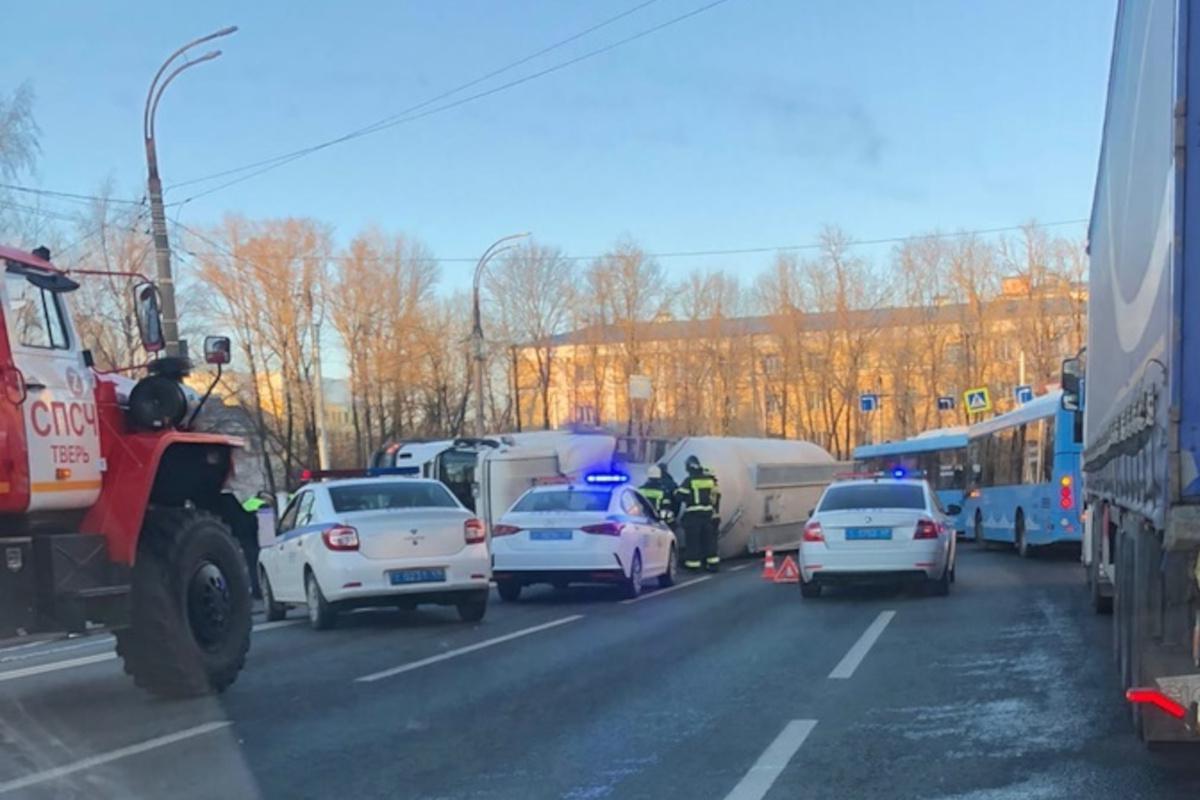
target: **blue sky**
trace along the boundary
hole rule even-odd
[[[823,223],[839,224],[860,239],[1087,217],[1098,151],[1115,0],[952,1],[730,0],[722,5],[632,44],[499,94],[316,154],[185,206],[181,220],[191,226],[212,223],[228,210],[252,216],[309,216],[331,223],[343,242],[368,223],[417,236],[441,257],[471,257],[503,234],[525,229],[577,256],[601,252],[619,237],[630,236],[651,251],[705,250],[812,242]],[[145,180],[139,123],[147,84],[163,58],[180,43],[228,24],[241,30],[220,43],[224,57],[191,70],[172,86],[159,112],[160,159],[166,186],[330,138],[396,112],[636,5],[638,0],[511,2],[404,0],[373,2],[64,3],[9,3],[3,16],[14,45],[0,49],[0,92],[28,79],[34,83],[43,147],[37,174],[25,182],[56,190],[92,192],[105,177],[136,198]],[[698,7],[706,0],[659,0],[634,15],[504,76],[513,77],[548,66]],[[751,274],[769,264],[769,254],[663,260],[671,276],[698,265]],[[469,265],[445,264],[446,286],[463,285]]]

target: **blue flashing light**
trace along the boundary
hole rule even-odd
[[[586,475],[584,479],[587,484],[617,484],[624,483],[629,481],[629,476],[622,473],[595,473]]]
[[[906,470],[902,467],[894,467],[891,471],[892,477],[896,479],[903,479],[906,475]]]
[[[379,467],[369,468],[366,474],[369,476],[386,476],[390,475],[401,476],[406,476],[419,475],[420,471],[420,466],[407,466],[403,467]]]

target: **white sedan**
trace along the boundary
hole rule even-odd
[[[268,620],[282,619],[289,605],[306,605],[312,627],[322,629],[334,626],[339,611],[355,607],[386,605],[414,608],[420,602],[456,606],[462,621],[481,621],[487,609],[490,569],[484,526],[439,481],[423,479],[374,477],[314,482],[300,488],[281,516],[274,544],[261,550],[259,557],[260,579]]]
[[[656,578],[660,587],[673,585],[677,568],[677,546],[674,533],[658,518],[650,504],[634,489],[619,485],[584,483],[534,487],[521,496],[492,529],[493,572],[501,598],[509,602],[518,599],[524,585],[548,583],[560,588],[572,583],[616,583],[627,598],[638,596],[644,579]]]
[[[798,563],[801,574],[800,592],[805,597],[818,597],[824,584],[888,578],[915,579],[927,582],[935,594],[948,595],[955,574],[956,546],[953,517],[958,511],[957,505],[945,510],[925,480],[878,477],[836,482],[827,487],[804,529]]]

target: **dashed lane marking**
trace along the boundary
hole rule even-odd
[[[726,796],[725,800],[761,800],[767,793],[816,725],[817,720],[803,719],[790,721],[762,754],[737,785]]]
[[[81,771],[209,733],[227,727],[233,723],[226,721],[207,723],[154,738],[135,744],[90,757],[62,766],[35,773],[16,779],[0,783],[0,794],[6,794],[58,779]]]
[[[747,568],[753,565],[749,563],[745,563],[731,567],[727,570],[730,572],[736,572]]]
[[[631,604],[659,597],[684,588],[698,584],[711,579],[713,575],[708,575],[688,581],[663,589],[657,590],[647,594],[643,594],[637,597],[619,601],[622,604]]]
[[[10,670],[0,671],[0,683],[47,673],[109,661],[118,658],[114,650],[101,653]],[[256,624],[251,630],[256,633],[272,630],[277,628],[301,624],[306,620],[294,619]],[[22,659],[51,654],[58,651],[48,650],[23,654]],[[100,639],[97,644],[112,644],[111,638],[106,642]],[[77,646],[81,647],[91,643],[81,642]]]
[[[851,677],[884,630],[897,613],[893,610],[887,610],[881,612],[869,626],[828,676],[831,679],[847,679]]]
[[[405,673],[476,651],[576,621],[582,619],[585,615],[571,615],[542,624],[452,650],[430,657],[407,663],[388,669],[356,678],[356,682],[373,682]]]

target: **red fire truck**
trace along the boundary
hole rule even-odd
[[[57,632],[83,632],[100,628],[114,631],[126,672],[143,688],[164,696],[189,696],[226,689],[241,671],[249,645],[251,602],[247,565],[230,528],[245,523],[236,500],[222,490],[231,472],[237,438],[188,430],[199,408],[189,401],[181,383],[190,366],[184,357],[159,357],[149,361],[140,381],[97,370],[70,317],[70,295],[78,286],[74,273],[54,267],[44,247],[30,253],[0,246],[4,277],[0,296],[0,639]],[[163,347],[156,286],[145,281],[134,288],[138,325],[146,349],[156,355]],[[219,370],[231,352],[227,337],[207,337],[205,359]]]

